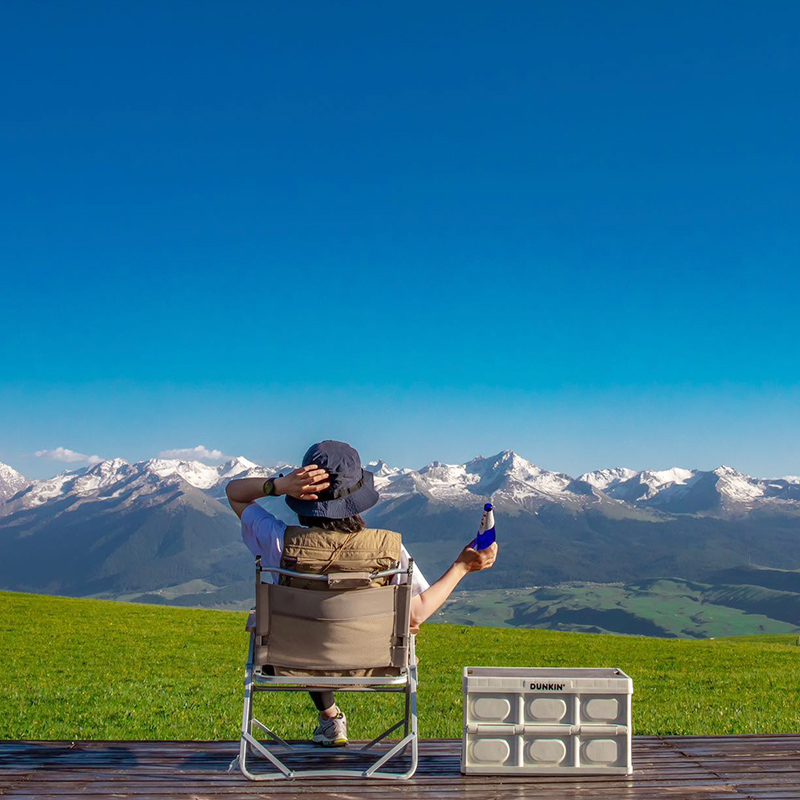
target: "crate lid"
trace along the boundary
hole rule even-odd
[[[560,678],[564,679],[579,678],[609,679],[614,678],[630,678],[627,674],[617,668],[565,668],[543,667],[476,667],[468,666],[463,668],[463,677],[535,678]]]

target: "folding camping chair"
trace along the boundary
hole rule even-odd
[[[263,568],[256,558],[256,620],[251,632],[244,688],[244,705],[239,753],[233,764],[249,779],[260,781],[302,777],[351,777],[405,779],[412,777],[418,765],[417,670],[410,624],[412,561],[407,570],[398,568],[374,573],[343,572],[315,575],[276,568]],[[365,767],[362,763],[348,768],[290,768],[283,759],[293,755],[328,754],[332,751],[309,744],[289,743],[253,715],[253,698],[259,692],[321,691],[334,690],[341,692],[388,692],[405,694],[405,716],[363,747],[336,749],[336,756],[358,757],[361,762],[372,756]],[[262,582],[262,572],[328,583],[325,590],[302,589]],[[381,769],[391,760],[403,754],[410,746],[411,764],[404,773]],[[248,762],[252,754],[265,758],[277,771],[253,773]],[[406,584],[370,588],[372,580],[406,573]],[[367,670],[368,677],[331,677],[329,672]],[[383,740],[402,727],[404,736],[394,745]],[[257,727],[270,741],[260,740],[253,734]],[[327,674],[315,676],[314,670]]]

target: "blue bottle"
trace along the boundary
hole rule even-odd
[[[492,503],[485,504],[478,534],[475,541],[475,549],[480,550],[485,549],[495,542],[496,537],[495,524]]]

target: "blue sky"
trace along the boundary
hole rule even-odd
[[[758,475],[800,474],[800,226],[800,117],[797,110],[799,4],[792,2],[447,3],[195,2],[5,2],[0,9],[0,98],[0,264],[0,460],[38,478],[66,466],[33,453],[63,447],[89,455],[137,459],[197,444],[262,461],[296,460],[312,439],[348,438],[368,457],[416,467],[432,459],[456,462],[509,447],[548,468],[575,473],[603,466],[710,468],[724,462]]]

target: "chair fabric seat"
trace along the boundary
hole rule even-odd
[[[410,585],[399,585],[360,589],[316,591],[263,583],[256,587],[256,645],[254,661],[256,666],[271,665],[277,674],[362,676],[406,667],[408,662],[409,619],[411,598]]]

